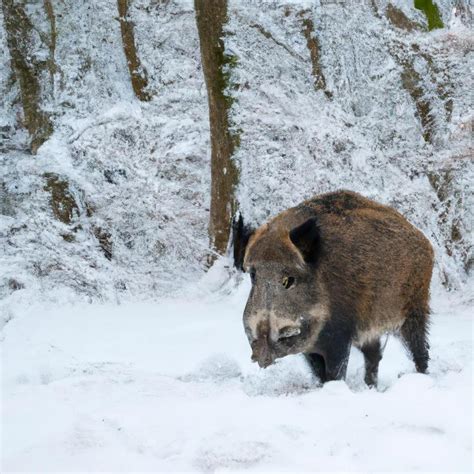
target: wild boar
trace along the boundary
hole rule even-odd
[[[283,212],[250,234],[240,221],[238,241],[234,253],[236,264],[250,274],[252,286],[243,317],[245,330],[252,349],[252,359],[264,368],[286,355],[303,353],[315,375],[323,382],[345,378],[350,349],[353,344],[361,350],[365,359],[365,382],[370,386],[377,384],[378,366],[382,357],[381,336],[387,333],[398,334],[414,360],[417,372],[427,372],[429,356],[428,330],[429,316],[429,291],[434,256],[432,248],[426,237],[395,210],[350,191],[338,191],[317,196]]]

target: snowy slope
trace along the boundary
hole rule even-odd
[[[2,15],[0,23],[0,324],[11,317],[11,307],[24,300],[23,287],[31,299],[54,297],[56,288],[68,289],[73,300],[114,301],[168,294],[204,274],[208,245],[209,195],[210,185],[208,109],[192,0],[159,1],[134,0],[128,13],[134,25],[137,53],[148,74],[151,102],[139,102],[134,96],[122,47],[116,0],[85,2],[69,0],[54,3],[57,34],[54,55],[57,70],[42,106],[52,112],[55,132],[34,157],[26,152],[27,137],[23,128],[18,88],[13,80]],[[339,188],[349,188],[396,207],[428,236],[436,249],[436,280],[451,288],[462,288],[472,265],[473,179],[471,128],[472,112],[471,76],[473,35],[468,25],[470,7],[466,0],[437,0],[446,28],[429,32],[402,30],[388,21],[386,11],[390,2],[402,10],[410,20],[426,26],[425,16],[406,1],[291,1],[229,0],[229,19],[225,38],[226,52],[233,56],[228,92],[235,97],[230,116],[241,141],[235,157],[241,168],[238,196],[245,219],[255,224],[313,194]],[[45,173],[54,173],[66,182],[76,206],[71,224],[61,223],[51,212],[51,194],[45,187]],[[413,66],[412,77],[419,77],[418,100],[430,102],[431,141],[426,143],[417,107],[403,83],[403,62]],[[46,39],[50,27],[40,1],[27,12],[38,35],[32,48],[39,56],[50,53]],[[325,79],[325,91],[315,89],[311,58],[304,31],[304,19],[312,21],[313,31],[308,33],[319,42],[319,68]]]
[[[141,102],[134,97],[122,45],[116,0],[81,2],[68,0],[54,5],[57,31],[55,61],[58,69],[54,84],[53,103],[46,102],[47,109],[54,110],[55,132],[34,157],[25,151],[27,137],[20,130],[21,109],[17,89],[11,82],[6,37],[0,12],[0,126],[7,130],[0,137],[0,298],[16,298],[11,287],[25,287],[33,297],[65,286],[81,299],[108,300],[139,295],[164,294],[203,274],[208,249],[209,165],[209,133],[207,97],[201,70],[199,46],[192,1],[181,1],[163,5],[152,2],[134,2],[129,15],[134,22],[138,53],[149,73],[151,102]],[[72,222],[68,225],[58,221],[51,210],[51,195],[46,189],[45,173],[54,173],[66,182],[76,205]],[[32,14],[31,19],[35,27],[47,31],[44,15]],[[105,255],[99,244],[97,230],[105,236],[111,256]],[[3,315],[0,302],[0,322]]]
[[[378,390],[368,390],[363,383],[363,362],[361,354],[352,350],[347,382],[331,382],[319,388],[299,356],[287,357],[265,371],[250,363],[250,352],[240,320],[250,284],[246,280],[235,290],[204,295],[203,288],[210,288],[209,281],[180,298],[140,303],[26,308],[4,328],[2,347],[2,472],[17,470],[30,472],[71,471],[182,471],[205,472],[327,471],[331,470],[471,472],[472,466],[472,318],[468,307],[454,304],[454,300],[436,299],[432,326],[430,375],[418,375],[397,339],[389,339],[382,362]]]
[[[428,236],[436,251],[436,277],[448,286],[459,287],[464,279],[471,242],[473,198],[469,183],[473,180],[471,131],[472,103],[467,67],[472,67],[472,34],[460,22],[456,23],[452,2],[443,2],[442,9],[446,24],[453,27],[430,32],[406,31],[397,27],[387,19],[387,1],[363,2],[326,1],[316,2],[273,2],[268,9],[268,3],[239,0],[231,3],[226,42],[228,52],[234,59],[230,92],[235,99],[231,115],[241,140],[235,157],[242,169],[238,196],[244,217],[254,224],[263,222],[271,216],[316,194],[341,188],[354,190],[398,209]],[[309,49],[304,34],[304,18],[312,21],[311,36],[317,39],[319,47],[319,73],[324,76],[324,88],[316,88]],[[420,100],[429,105],[428,126],[424,128],[413,96],[413,84],[405,88],[403,77],[412,66],[409,83],[415,83]],[[412,2],[394,2],[411,20],[423,23],[423,15],[412,7]],[[434,188],[442,183],[451,195],[449,200]],[[454,241],[451,233],[456,225],[460,225],[462,237]],[[436,184],[433,177],[443,175]],[[430,139],[423,137],[430,130]]]

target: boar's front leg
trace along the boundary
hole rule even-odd
[[[352,338],[352,331],[350,327],[337,321],[329,321],[325,326],[321,332],[316,343],[314,352],[308,353],[307,358],[315,374],[323,383],[327,381],[345,379]]]
[[[348,363],[350,350],[351,346],[350,337],[347,342],[340,346],[331,350],[326,352],[325,356],[326,372],[326,381],[339,380],[344,380],[346,376],[347,367]]]
[[[320,354],[314,353],[310,353],[305,355],[306,359],[308,362],[313,373],[319,379],[321,383],[326,383],[326,371],[324,357]]]

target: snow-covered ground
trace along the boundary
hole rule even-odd
[[[382,363],[378,390],[370,390],[363,385],[362,355],[353,349],[346,382],[331,382],[319,388],[300,357],[287,357],[265,371],[250,363],[250,352],[240,320],[249,288],[246,280],[234,290],[206,295],[196,291],[188,296],[159,302],[26,308],[4,327],[2,339],[2,471],[195,471],[200,472],[263,471],[431,471],[472,471],[472,317],[468,307],[453,304],[454,298],[435,298],[431,338],[431,375],[418,375],[397,339],[389,338]]]

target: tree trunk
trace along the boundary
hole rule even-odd
[[[314,29],[314,23],[311,17],[311,10],[306,10],[299,13],[302,20],[303,34],[306,40],[308,50],[309,50],[312,67],[312,72],[314,79],[314,86],[316,90],[322,90],[328,98],[332,98],[332,93],[327,90],[325,77],[323,73],[320,61],[320,45]]]
[[[416,71],[414,63],[416,55],[409,53],[401,42],[393,42],[389,47],[390,52],[395,61],[402,67],[401,78],[401,82],[403,87],[408,93],[413,100],[422,129],[425,142],[433,144],[434,137],[433,108],[425,91],[423,85],[423,81],[419,73]],[[411,20],[399,9],[390,4],[387,7],[385,14],[388,21],[397,28],[402,29],[408,32],[422,29],[422,26]]]
[[[41,104],[46,94],[41,85],[46,83],[42,80],[46,74],[51,74],[52,69],[51,58],[46,61],[41,59],[41,55],[34,54],[36,37],[34,26],[25,11],[24,3],[16,0],[2,0],[2,5],[8,48],[10,53],[12,69],[19,85],[24,116],[24,124],[30,135],[30,151],[35,154],[40,146],[49,138],[53,131],[53,126],[49,114],[42,109]],[[54,16],[51,4],[46,1],[45,9],[50,21]],[[51,37],[46,39],[48,49],[51,54],[51,47],[54,43],[55,31],[51,31]]]
[[[223,27],[227,20],[227,0],[195,0],[196,19],[200,42],[202,65],[208,94],[211,146],[211,196],[209,232],[211,248],[222,255],[226,250],[230,234],[232,217],[236,210],[235,188],[238,182],[238,170],[232,156],[238,143],[238,136],[233,134],[229,128],[229,110],[232,103],[232,98],[226,94],[229,83],[229,69],[232,65],[233,57],[224,55]]]
[[[56,72],[55,54],[57,33],[56,26],[56,20],[53,7],[51,0],[44,0],[43,3],[44,7],[50,26],[49,50],[49,62],[48,67],[49,71],[52,90],[54,91],[54,75]]]
[[[145,90],[148,85],[147,73],[141,64],[137,54],[134,36],[134,24],[129,20],[128,15],[130,0],[118,0],[118,8],[122,39],[123,46],[131,79],[132,87],[137,98],[142,101],[149,101],[151,98],[150,94]]]

